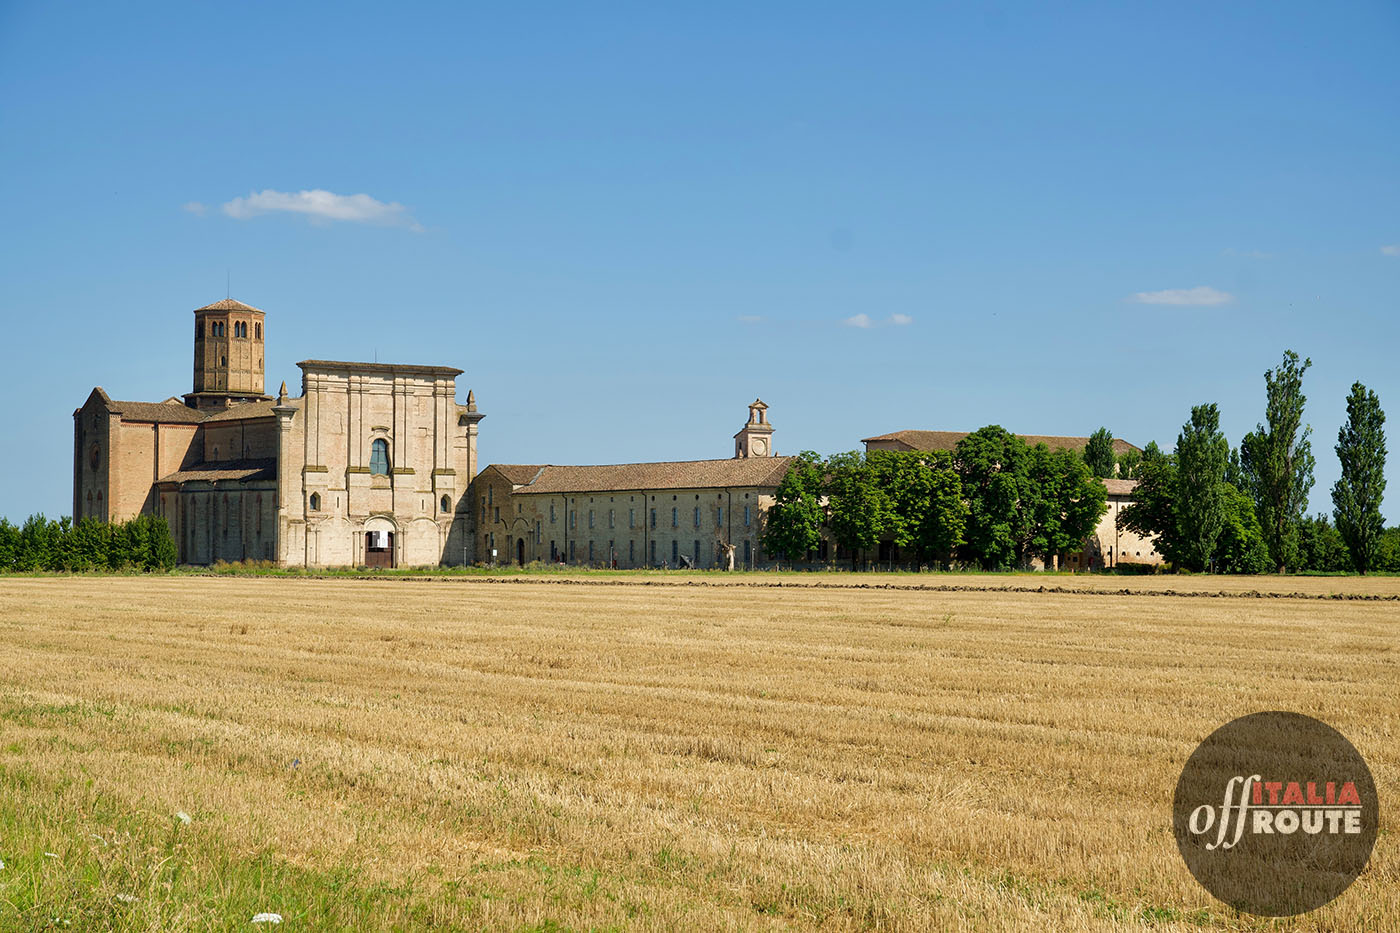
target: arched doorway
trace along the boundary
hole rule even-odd
[[[365,522],[364,543],[364,566],[371,568],[391,568],[396,566],[396,526],[391,522],[382,516],[375,516]]]
[[[517,561],[518,565],[523,567],[525,564],[525,543],[523,538],[519,538],[517,541]]]

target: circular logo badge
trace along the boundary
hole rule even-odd
[[[1315,910],[1342,894],[1367,865],[1378,831],[1379,804],[1374,780],[1364,760],[1347,739],[1329,725],[1307,716],[1288,712],[1262,712],[1235,719],[1210,734],[1189,757],[1175,790],[1173,824],[1176,842],[1190,872],[1214,897],[1244,912],[1266,916],[1289,916]]]

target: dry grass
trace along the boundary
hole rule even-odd
[[[1386,822],[1369,870],[1338,902],[1301,919],[1269,923],[1238,916],[1213,902],[1185,871],[1170,834],[1170,797],[1180,766],[1196,742],[1233,715],[1276,707],[1318,715],[1347,734],[1372,764],[1384,808],[1400,794],[1400,673],[1396,603],[1030,593],[350,580],[56,578],[0,580],[0,930],[70,923],[74,929],[245,929],[258,909],[283,913],[286,929],[470,928],[511,929],[1400,929],[1400,858]],[[1320,591],[1397,592],[1396,581],[1312,580]],[[1152,579],[1113,581],[1105,588],[1168,585]]]

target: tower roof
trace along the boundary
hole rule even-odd
[[[226,298],[197,309],[196,312],[205,311],[240,311],[262,313],[266,313],[261,310],[236,300],[230,298]]]

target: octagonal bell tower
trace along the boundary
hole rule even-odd
[[[270,399],[264,392],[264,342],[265,312],[230,298],[221,300],[195,310],[195,327],[193,373],[193,391],[183,397],[187,406],[199,409],[220,409],[244,402]]]

